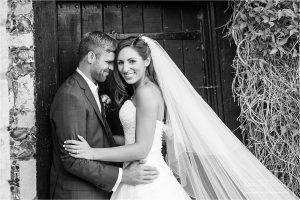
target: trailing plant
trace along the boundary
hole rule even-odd
[[[244,142],[254,155],[274,174],[297,195],[300,197],[300,52],[299,48],[300,32],[300,5],[299,1],[274,0],[259,0],[255,1],[234,1],[233,13],[230,22],[228,23],[229,33],[237,46],[236,55],[232,65],[235,70],[235,75],[232,87],[235,99],[238,101],[241,111],[239,118],[240,124],[240,128],[244,137]]]

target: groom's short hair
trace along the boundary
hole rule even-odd
[[[114,52],[116,49],[116,40],[107,34],[103,33],[99,31],[92,31],[94,32],[89,32],[84,35],[79,45],[78,51],[79,61],[81,61],[90,51],[94,51],[100,47],[101,49],[107,52]]]

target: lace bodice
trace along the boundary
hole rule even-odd
[[[148,184],[130,185],[125,183],[121,183],[117,189],[112,195],[111,200],[138,200],[142,199],[147,200],[163,200],[167,199],[178,200],[191,200],[187,194],[178,182],[174,176],[171,170],[165,162],[161,153],[162,141],[162,136],[165,127],[163,122],[156,120],[156,128],[153,143],[150,151],[146,158],[146,165],[150,166],[154,166],[159,172],[159,176],[153,182]],[[132,101],[128,99],[123,105],[119,113],[120,120],[123,126],[125,137],[125,145],[131,144],[135,142],[136,113],[136,108]],[[125,167],[130,163],[125,161],[123,167]]]
[[[136,110],[135,106],[131,100],[127,100],[123,105],[121,108],[119,113],[119,117],[123,127],[125,138],[125,145],[131,144],[135,142],[135,137],[136,117]],[[150,151],[146,159],[148,160],[157,159],[157,157],[161,157],[162,158],[161,150],[162,146],[162,138],[164,123],[161,121],[157,120],[156,123],[156,128],[153,143]]]

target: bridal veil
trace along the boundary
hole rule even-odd
[[[175,175],[179,179],[182,186],[190,196],[196,199],[216,199],[221,200],[225,199],[236,200],[246,199],[263,200],[277,200],[298,199],[294,194],[260,163],[258,159],[241,143],[231,131],[219,118],[206,102],[203,100],[162,47],[156,41],[144,36],[140,37],[147,43],[151,51],[151,55],[158,82],[164,97],[167,109],[166,130],[167,140],[167,162]]]

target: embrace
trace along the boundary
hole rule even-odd
[[[50,176],[50,195],[52,199],[74,199],[159,200],[176,199],[180,200],[197,199],[242,199],[267,200],[297,199],[295,195],[262,165],[233,134],[198,94],[165,51],[156,41],[145,36],[135,37],[130,37],[119,42],[104,33],[96,31],[85,35],[80,43],[78,48],[79,62],[77,69],[61,86],[57,92],[51,106],[50,115],[53,144],[53,159]],[[119,115],[124,131],[124,136],[112,134],[105,117],[103,102],[99,99],[98,82],[104,82],[109,74],[109,70],[113,70],[114,77],[117,88],[114,99],[120,107]],[[167,147],[166,161],[161,153],[163,134],[166,139]]]

